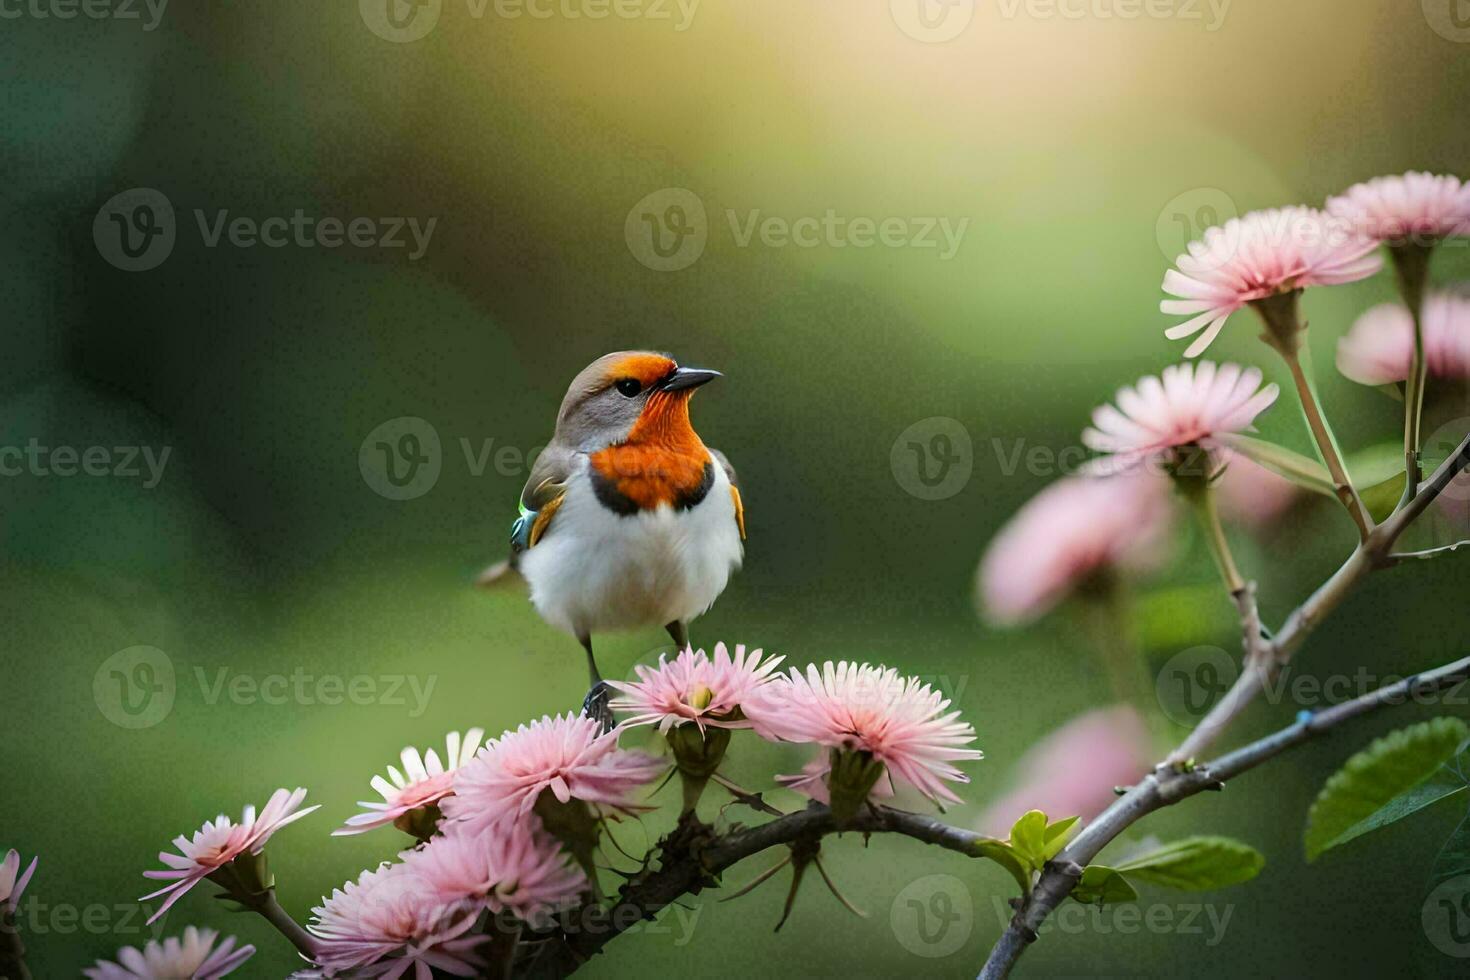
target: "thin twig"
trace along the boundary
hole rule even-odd
[[[1439,691],[1470,678],[1470,656],[1444,666],[1385,686],[1352,700],[1309,715],[1290,726],[1199,767],[1183,771],[1162,766],[1147,776],[1080,832],[1043,873],[1023,907],[1016,913],[980,973],[980,980],[1003,980],[1049,914],[1068,896],[1078,880],[1078,868],[1087,866],[1109,842],[1144,816],[1203,791],[1220,787],[1225,781],[1243,773],[1296,746],[1357,717],[1387,705],[1401,704],[1414,697]]]

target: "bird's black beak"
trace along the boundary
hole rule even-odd
[[[666,391],[676,391],[696,388],[722,376],[720,372],[707,369],[684,367],[678,367],[660,383],[659,387]]]

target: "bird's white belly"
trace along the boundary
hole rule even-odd
[[[728,477],[716,463],[714,484],[700,503],[684,511],[666,505],[629,515],[616,514],[598,502],[586,471],[573,478],[544,538],[521,556],[520,570],[530,585],[532,602],[549,623],[576,635],[689,621],[712,606],[743,557]]]

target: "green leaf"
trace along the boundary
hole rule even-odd
[[[1100,865],[1090,865],[1084,869],[1081,879],[1070,894],[1073,899],[1085,904],[1105,904],[1129,902],[1138,899],[1138,893],[1127,879],[1115,869]]]
[[[1441,765],[1454,756],[1470,730],[1461,719],[1442,717],[1390,733],[1350,758],[1339,771],[1329,778],[1309,811],[1304,837],[1307,860],[1311,861],[1330,848],[1422,808],[1427,803],[1383,817],[1364,829],[1358,826],[1373,819],[1399,797],[1435,776]]]
[[[1073,835],[1080,820],[1080,816],[1073,816],[1047,825],[1045,832],[1044,858],[1048,861],[1059,853]]]
[[[1354,482],[1360,489],[1390,480],[1404,473],[1405,458],[1402,440],[1382,443],[1348,454],[1345,459],[1345,464]]]
[[[1337,499],[1331,477],[1325,466],[1316,460],[1266,441],[1236,433],[1222,437],[1222,442],[1269,470],[1304,488]]]
[[[1402,497],[1405,481],[1403,445],[1400,441],[1376,445],[1349,455],[1345,463],[1362,500],[1375,521],[1381,521],[1390,515]]]
[[[1046,814],[1039,810],[1030,810],[1021,816],[1012,827],[1010,834],[1010,845],[1035,868],[1039,868],[1048,859],[1045,852],[1047,820]]]
[[[1116,870],[1127,874],[1130,878],[1186,891],[1207,891],[1247,881],[1255,877],[1264,865],[1264,856],[1248,845],[1229,838],[1214,836],[1195,836],[1176,841],[1120,864]]]
[[[1435,885],[1446,880],[1470,873],[1470,816],[1466,816],[1442,847],[1436,858],[1431,871],[1431,882]]]
[[[1028,861],[1017,852],[1009,843],[991,838],[984,838],[976,844],[976,851],[978,855],[998,863],[1010,874],[1017,883],[1023,894],[1030,894],[1032,868]]]
[[[1442,767],[1427,780],[1396,796],[1378,810],[1339,835],[1329,846],[1337,846],[1410,815],[1441,800],[1455,795],[1467,789],[1465,782],[1453,772]]]

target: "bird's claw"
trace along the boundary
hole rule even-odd
[[[610,732],[615,726],[615,720],[610,707],[610,701],[612,690],[606,682],[599,680],[591,687],[584,700],[582,707],[582,714],[599,721],[604,732]]]

